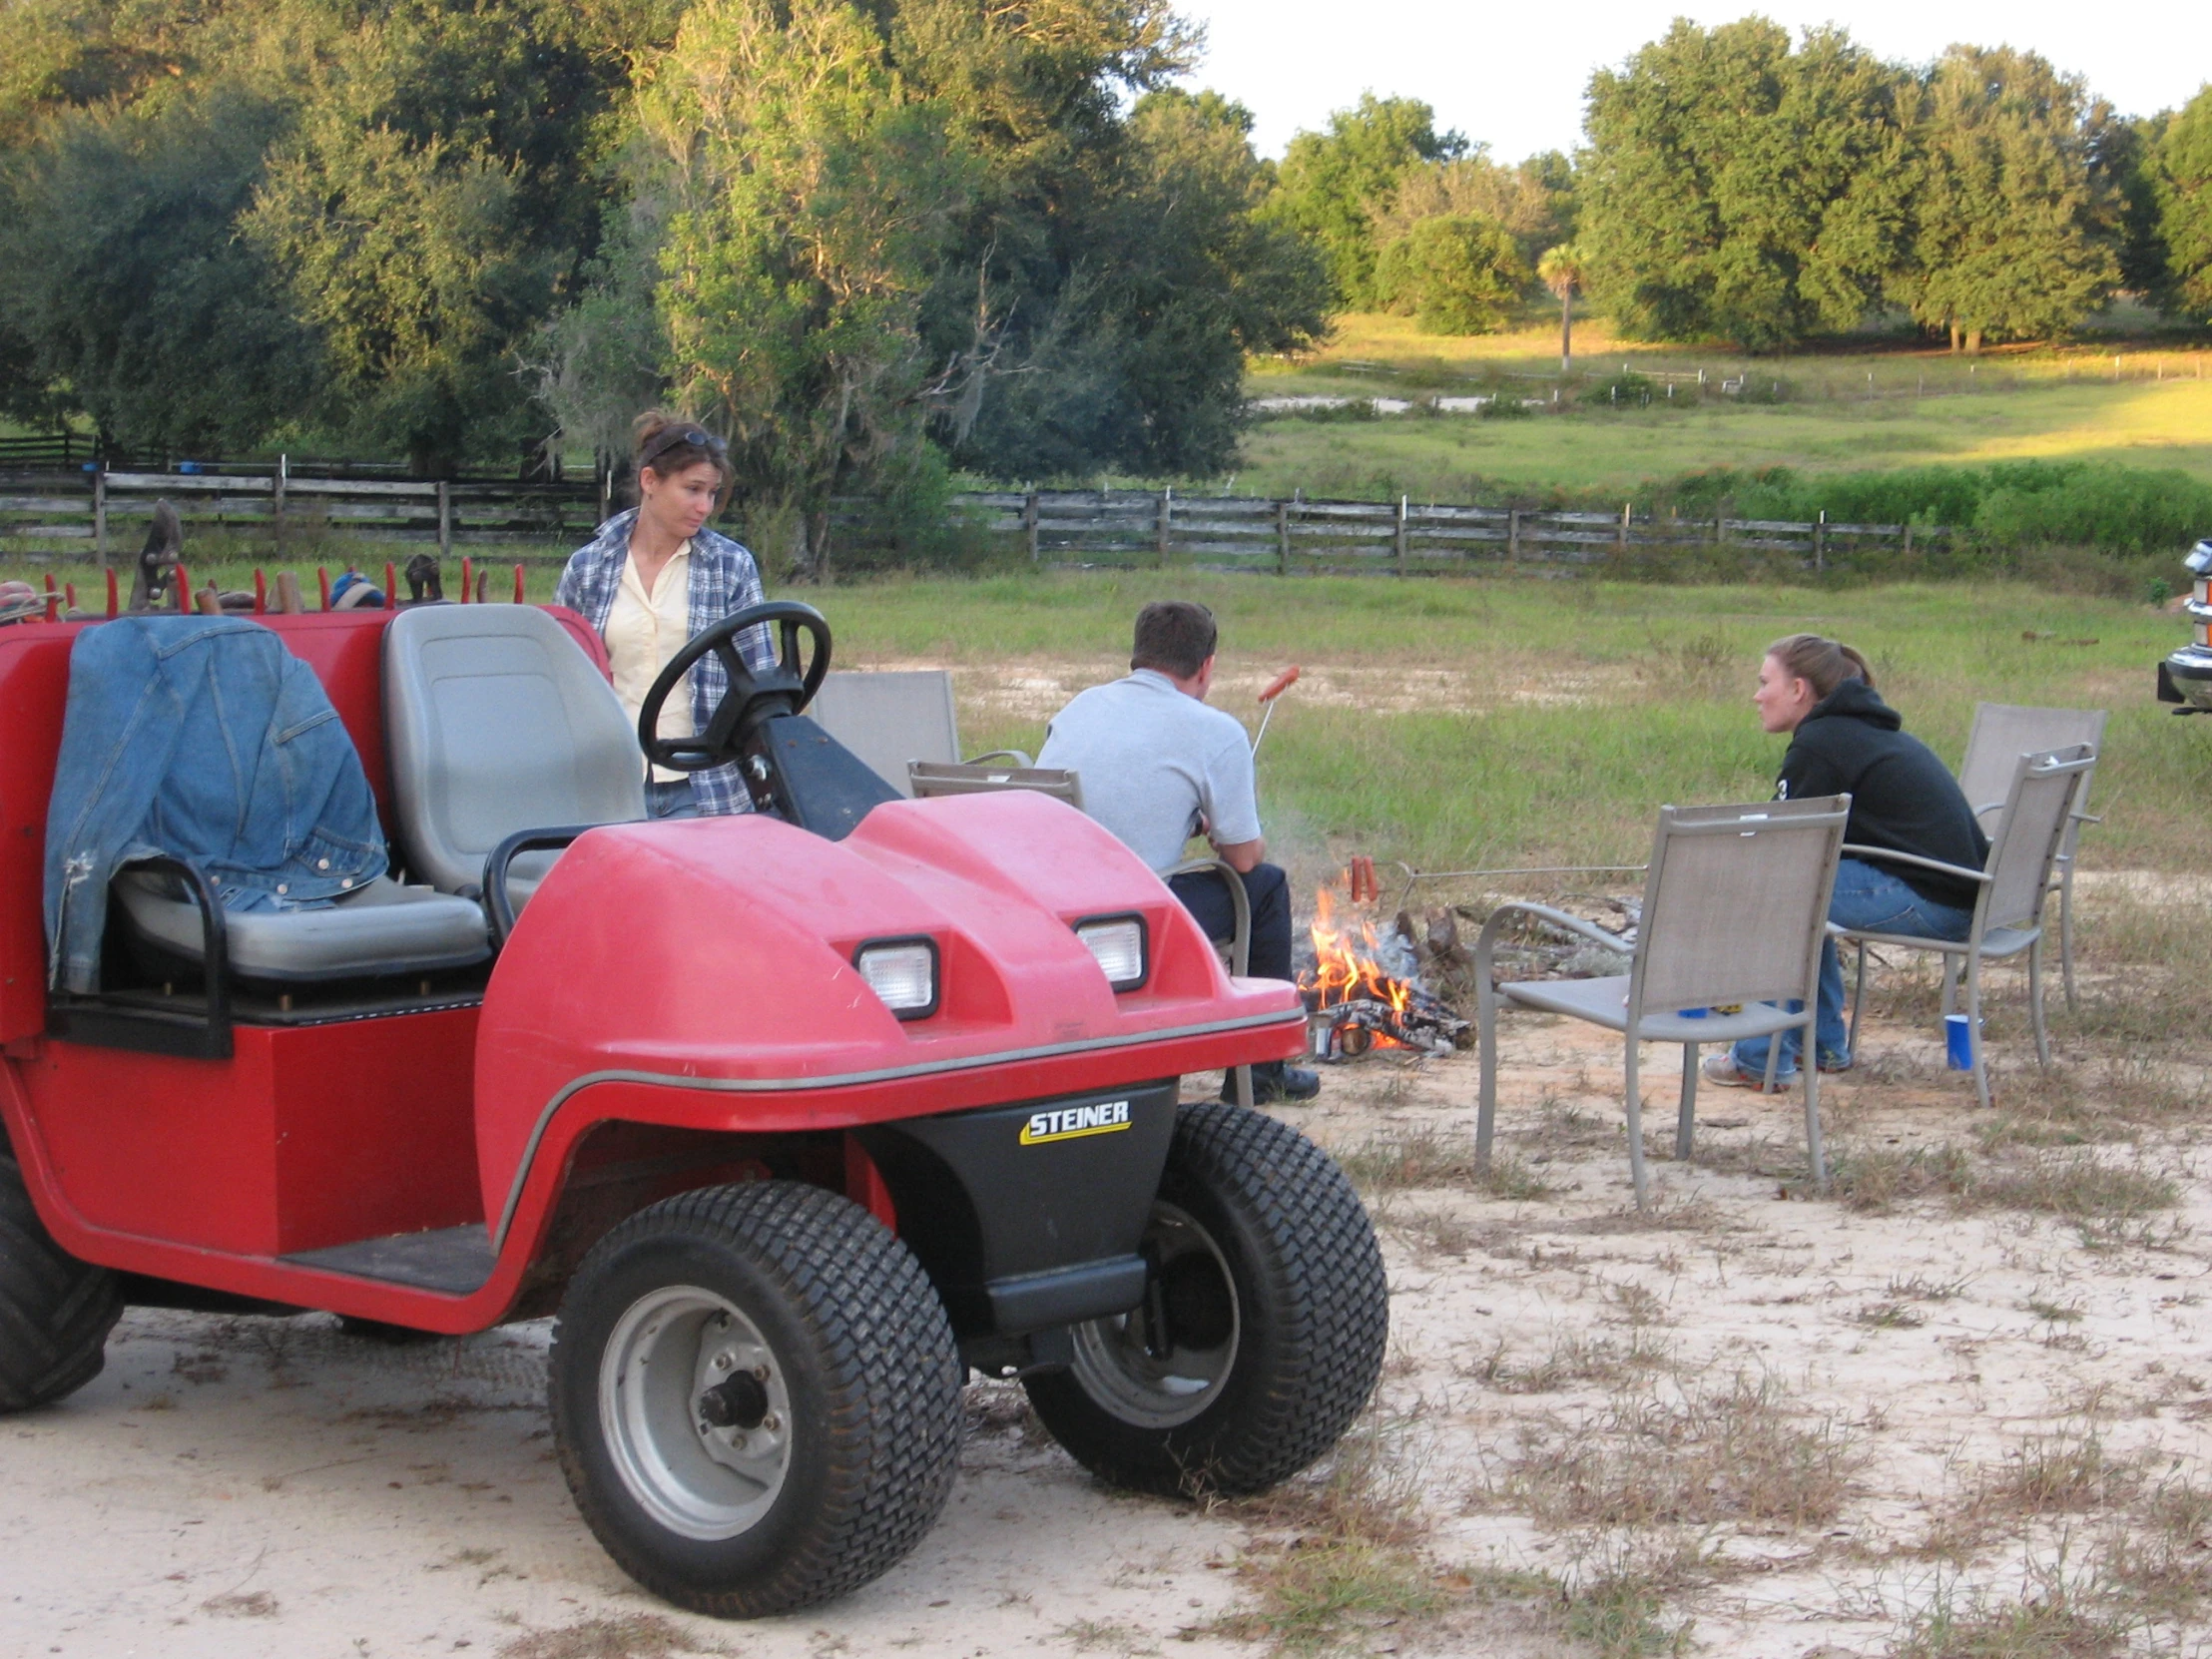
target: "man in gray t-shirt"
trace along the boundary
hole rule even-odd
[[[1251,744],[1240,722],[1205,703],[1214,674],[1217,631],[1211,612],[1193,602],[1148,603],[1137,618],[1130,676],[1080,693],[1052,720],[1037,764],[1078,774],[1086,811],[1160,873],[1179,863],[1190,836],[1203,832],[1244,882],[1252,913],[1250,971],[1254,976],[1292,979],[1288,882],[1282,869],[1264,861],[1265,843],[1257,809]],[[1212,939],[1228,938],[1234,926],[1232,901],[1217,873],[1175,876],[1168,883]],[[1312,1098],[1320,1086],[1315,1072],[1275,1062],[1254,1066],[1255,1100]]]

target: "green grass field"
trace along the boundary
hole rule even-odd
[[[1262,756],[1262,790],[1275,838],[1307,863],[1358,851],[1426,868],[1640,860],[1660,804],[1765,798],[1785,744],[1760,733],[1749,702],[1761,648],[1783,633],[1815,628],[1866,649],[1907,724],[1955,764],[1978,700],[2110,708],[2113,717],[2096,791],[2107,815],[2084,861],[2165,869],[2193,868],[2212,782],[2212,722],[2174,720],[2151,701],[2152,664],[2186,637],[2177,620],[2142,607],[2053,595],[2022,585],[1905,585],[1838,592],[1779,587],[1676,587],[1588,582],[1327,579],[1285,582],[1144,573],[889,583],[810,594],[836,627],[840,660],[857,665],[923,660],[951,666],[963,693],[963,739],[971,749],[1038,746],[1043,720],[995,714],[987,689],[1030,664],[1075,664],[1100,681],[1121,672],[1130,617],[1149,597],[1193,596],[1216,608],[1224,627],[1223,671],[1248,687],[1293,661],[1341,689],[1329,702],[1303,685],[1285,697]],[[1256,717],[1249,693],[1220,700],[1239,716]]]
[[[1466,499],[1484,486],[1629,500],[1645,482],[1709,468],[1787,466],[1815,472],[2031,457],[2108,460],[2212,475],[2212,351],[2139,340],[1987,354],[1977,363],[1940,352],[1880,346],[1755,360],[1716,349],[1625,344],[1598,321],[1576,327],[1576,370],[1588,385],[1621,374],[1708,374],[1707,388],[1678,383],[1676,400],[1633,409],[1594,406],[1512,422],[1463,415],[1344,423],[1272,418],[1253,429],[1234,484],[1241,493],[1352,496],[1411,495],[1430,500]],[[1315,395],[1423,397],[1493,391],[1547,398],[1558,374],[1556,323],[1538,322],[1510,333],[1459,338],[1419,334],[1408,318],[1357,315],[1340,318],[1336,336],[1310,358],[1256,361],[1247,385],[1255,397]],[[1720,380],[1745,375],[1754,398],[1782,387],[1782,402],[1747,401],[1717,392]]]

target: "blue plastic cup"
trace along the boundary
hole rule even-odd
[[[1968,1016],[1959,1012],[1944,1016],[1946,1059],[1949,1070],[1970,1071],[1973,1065]]]

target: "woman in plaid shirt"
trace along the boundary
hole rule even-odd
[[[689,639],[721,618],[765,600],[756,561],[745,547],[706,528],[733,477],[725,442],[697,424],[650,410],[636,422],[635,455],[639,505],[608,520],[591,543],[573,554],[555,591],[555,603],[574,609],[591,623],[607,646],[615,691],[635,723],[654,679]],[[647,783],[648,810],[657,819],[751,812],[749,793],[735,765],[689,774],[651,766]],[[727,670],[709,653],[688,671],[689,697],[671,695],[663,705],[657,732],[663,739],[692,737],[702,730],[729,688]],[[746,663],[759,671],[775,665],[773,646],[765,627],[748,630],[738,643]]]

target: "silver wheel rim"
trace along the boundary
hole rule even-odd
[[[619,1319],[602,1354],[598,1387],[601,1428],[615,1469],[630,1494],[657,1524],[683,1537],[705,1541],[728,1540],[759,1524],[773,1505],[789,1473],[793,1439],[791,1402],[783,1368],[755,1324],[729,1300],[698,1287],[670,1285],[638,1300]],[[748,1374],[765,1393],[766,1411],[755,1424],[718,1426],[709,1421],[708,1395]]]
[[[1130,1312],[1073,1327],[1073,1374],[1092,1399],[1118,1419],[1143,1428],[1168,1428],[1187,1423],[1205,1411],[1224,1390],[1233,1370],[1241,1339],[1241,1308],[1227,1261],[1210,1235],[1188,1213],[1163,1201],[1155,1201],[1144,1241],[1153,1263],[1146,1302]],[[1188,1346],[1168,1321],[1166,1354],[1155,1355],[1151,1338],[1156,1305],[1151,1293],[1161,1274],[1193,1256],[1212,1262],[1228,1301],[1229,1331],[1226,1340],[1210,1349]]]

